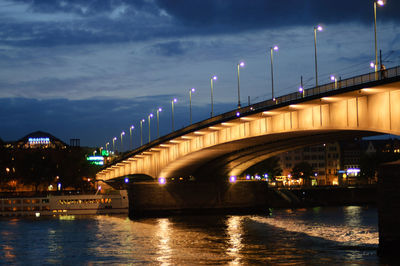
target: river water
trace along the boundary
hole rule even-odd
[[[168,265],[195,265],[199,264],[218,265],[246,265],[253,264],[292,265],[296,264],[305,265],[377,265],[381,263],[375,253],[378,245],[377,209],[373,207],[346,206],[348,207],[322,207],[292,210],[288,209],[274,209],[270,215],[225,215],[177,216],[165,218],[148,218],[133,221],[124,216],[70,216],[59,218],[1,218],[0,223],[0,265],[90,265],[107,264],[116,265],[137,264]]]

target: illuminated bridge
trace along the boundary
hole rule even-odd
[[[231,111],[194,124],[153,141],[126,154],[106,167],[97,174],[97,179],[107,181],[145,175],[156,179],[165,178],[194,176],[198,179],[209,179],[233,176],[237,176],[253,165],[272,156],[291,149],[356,136],[376,135],[378,133],[400,135],[400,67],[394,67],[382,73],[371,73],[331,83],[280,97],[275,101],[269,100]]]

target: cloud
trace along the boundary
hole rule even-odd
[[[176,41],[168,41],[170,42],[166,42],[158,43],[153,45],[149,48],[150,52],[151,52],[157,55],[166,56],[179,56],[185,54],[188,50],[194,46],[194,42]]]
[[[333,24],[348,22],[357,22],[365,24],[371,24],[373,20],[372,3],[367,3],[363,0],[346,1],[345,5],[333,0],[292,0],[276,1],[254,0],[250,1],[242,0],[227,1],[223,0],[156,0],[152,1],[138,0],[134,1],[122,0],[96,0],[92,1],[76,0],[54,0],[50,1],[14,0],[19,5],[24,4],[29,15],[20,12],[15,13],[11,19],[6,11],[0,12],[0,37],[0,43],[13,46],[38,46],[51,47],[59,45],[70,45],[100,43],[115,43],[150,40],[164,38],[177,38],[185,36],[208,36],[216,34],[237,34],[247,31],[261,30],[295,26],[308,26],[320,23]],[[387,6],[378,10],[379,15],[378,19],[383,18],[387,21],[400,21],[400,17],[397,13],[400,8],[400,1],[388,1]],[[169,48],[160,45],[160,53]]]
[[[351,22],[372,23],[372,0],[370,3],[363,0],[354,0],[343,3],[332,0],[302,0],[304,1],[294,0],[275,1],[255,0],[250,1],[242,0],[235,0],[231,1],[219,0],[196,0],[192,1],[180,0],[157,0],[157,5],[179,21],[194,28],[208,28],[217,31],[226,30],[230,32],[253,29],[262,29],[290,26],[295,26],[314,25],[320,23],[333,23]],[[399,1],[390,1],[385,8],[379,10],[385,18],[385,20],[392,20],[399,21],[398,11],[400,7]]]

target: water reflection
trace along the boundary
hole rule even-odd
[[[158,239],[157,257],[157,261],[159,262],[163,265],[170,265],[170,261],[172,252],[171,245],[171,237],[170,237],[173,232],[172,233],[171,225],[170,221],[168,219],[164,218],[165,219],[159,219],[158,222],[158,230],[156,231],[156,235]]]
[[[237,216],[231,216],[226,220],[227,228],[227,234],[229,238],[228,242],[229,246],[227,250],[227,254],[234,259],[229,263],[235,265],[240,264],[241,260],[241,254],[240,252],[243,246],[242,241],[243,236],[243,232],[242,221],[243,217]]]
[[[312,265],[325,263],[326,265],[373,264],[377,262],[376,251],[362,245],[360,249],[352,247],[367,243],[377,241],[377,228],[376,209],[352,207],[334,208],[323,208],[318,209],[274,210],[272,216],[227,216],[223,215],[183,216],[164,218],[149,218],[132,221],[125,217],[100,216],[86,217],[75,216],[75,220],[46,219],[30,220],[25,219],[0,221],[0,265],[40,265],[44,264],[59,265],[130,265],[134,264],[167,265],[275,265],[279,264],[290,265]]]
[[[361,215],[362,207],[358,206],[348,206],[344,208],[345,220],[347,225],[350,226],[359,226],[361,223]]]

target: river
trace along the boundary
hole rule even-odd
[[[196,264],[221,265],[246,265],[253,264],[292,265],[296,264],[309,265],[379,265],[380,261],[376,254],[378,244],[377,207],[345,206],[347,207],[321,207],[301,209],[273,209],[270,215],[225,215],[177,216],[165,218],[150,218],[135,220],[122,216],[67,216],[59,218],[1,218],[0,223],[0,265],[96,265],[100,264],[115,265],[138,264],[169,265],[192,265]]]

